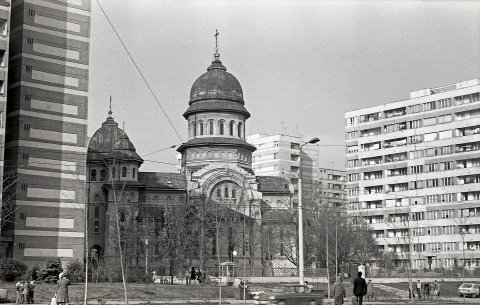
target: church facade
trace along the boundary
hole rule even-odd
[[[252,153],[256,148],[245,141],[245,127],[250,114],[245,107],[242,88],[238,80],[228,72],[216,52],[214,61],[194,83],[191,89],[188,108],[183,115],[187,122],[189,139],[176,149],[181,155],[181,168],[179,173],[149,172],[140,171],[143,160],[126,134],[114,120],[110,111],[107,119],[91,138],[88,150],[87,162],[89,174],[88,185],[88,244],[90,260],[94,263],[118,264],[120,247],[124,255],[131,252],[127,265],[131,270],[154,270],[166,266],[165,257],[159,254],[166,245],[158,244],[149,252],[149,245],[155,242],[156,236],[142,237],[148,224],[153,223],[157,236],[168,230],[165,223],[169,208],[187,206],[188,215],[177,215],[184,225],[188,227],[194,223],[202,223],[198,230],[188,231],[198,237],[190,242],[196,248],[184,265],[205,268],[212,267],[224,262],[239,262],[246,258],[250,267],[261,269],[269,266],[273,257],[282,255],[267,245],[266,236],[271,237],[272,227],[267,215],[292,208],[292,189],[288,181],[280,177],[259,177],[254,175],[252,168]],[[136,243],[129,244],[127,234],[134,234]]]

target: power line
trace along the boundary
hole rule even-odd
[[[182,138],[172,122],[164,108],[159,101],[157,97],[146,78],[139,67],[120,36],[115,27],[106,13],[100,3],[99,0],[96,0],[96,2],[100,8],[103,14],[112,28],[117,37],[122,45],[128,56],[134,65],[150,92],[154,98],[157,104],[160,108],[171,126],[175,132],[180,141],[183,143],[183,142]]]

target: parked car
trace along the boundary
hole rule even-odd
[[[465,295],[466,296],[470,296],[474,298],[475,298],[478,296],[480,296],[480,284],[467,283],[463,283],[458,289],[459,296],[461,297]]]
[[[254,296],[255,304],[267,304],[290,305],[318,305],[322,304],[322,294],[315,292],[310,292],[310,290],[307,286],[298,284],[299,285],[285,285],[273,288],[260,295]]]

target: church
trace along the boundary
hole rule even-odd
[[[106,274],[119,265],[119,255],[121,251],[130,274],[148,274],[152,271],[179,274],[191,266],[214,271],[220,263],[231,262],[243,265],[243,260],[247,260],[252,273],[260,275],[272,266],[273,259],[282,257],[283,240],[276,249],[273,245],[274,226],[278,226],[279,221],[271,221],[279,213],[289,214],[293,205],[293,190],[288,181],[280,177],[255,176],[252,167],[252,153],[256,148],[245,141],[245,128],[250,115],[246,108],[242,88],[235,76],[229,73],[221,61],[218,49],[214,55],[214,60],[204,73],[192,85],[187,109],[183,115],[187,122],[188,140],[176,149],[181,156],[179,173],[155,172],[141,172],[143,160],[137,152],[133,142],[115,121],[110,110],[107,119],[91,138],[87,151],[88,229],[88,239],[89,259],[97,270],[102,268]],[[182,253],[184,261],[176,263],[174,267],[167,261],[178,259],[178,253],[169,257],[165,247],[174,248],[179,244],[170,244],[175,237],[189,241]],[[173,234],[169,238],[159,242],[166,234]],[[175,222],[168,224],[168,220],[173,215]],[[292,215],[289,219],[291,226],[295,222]]]

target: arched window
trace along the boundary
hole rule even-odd
[[[93,181],[96,181],[97,179],[97,173],[96,169],[92,169],[91,172],[91,179],[89,180]]]
[[[221,198],[221,190],[219,189],[217,189],[216,193],[216,197],[219,198]]]
[[[116,169],[114,168],[112,168],[112,179],[115,179],[116,177]]]
[[[124,167],[122,169],[122,177],[127,177],[127,169],[128,168]]]
[[[231,122],[230,120],[229,127],[230,136],[233,136],[234,134],[234,121],[232,120]]]
[[[236,197],[236,190],[234,189],[232,189],[232,198],[235,199]]]
[[[198,121],[199,135],[203,135],[204,134],[204,130],[203,121],[199,120],[201,121]]]
[[[192,126],[193,136],[196,136],[196,126],[195,122],[192,122]]]
[[[132,171],[132,177],[135,178],[136,174],[136,168],[133,168]]]
[[[120,214],[120,220],[121,222],[125,222],[126,218],[125,213],[122,211]]]
[[[208,120],[209,135],[213,135],[214,133],[214,124],[212,120],[210,120],[209,122]]]
[[[220,135],[224,135],[225,123],[222,119],[219,123],[219,133]]]
[[[240,122],[238,124],[238,137],[242,137],[243,131],[243,124],[244,123]]]
[[[229,197],[229,191],[227,187],[225,187],[224,192],[224,197],[227,198]]]
[[[106,170],[101,170],[100,175],[101,182],[102,181],[106,181],[107,179],[106,174]]]

